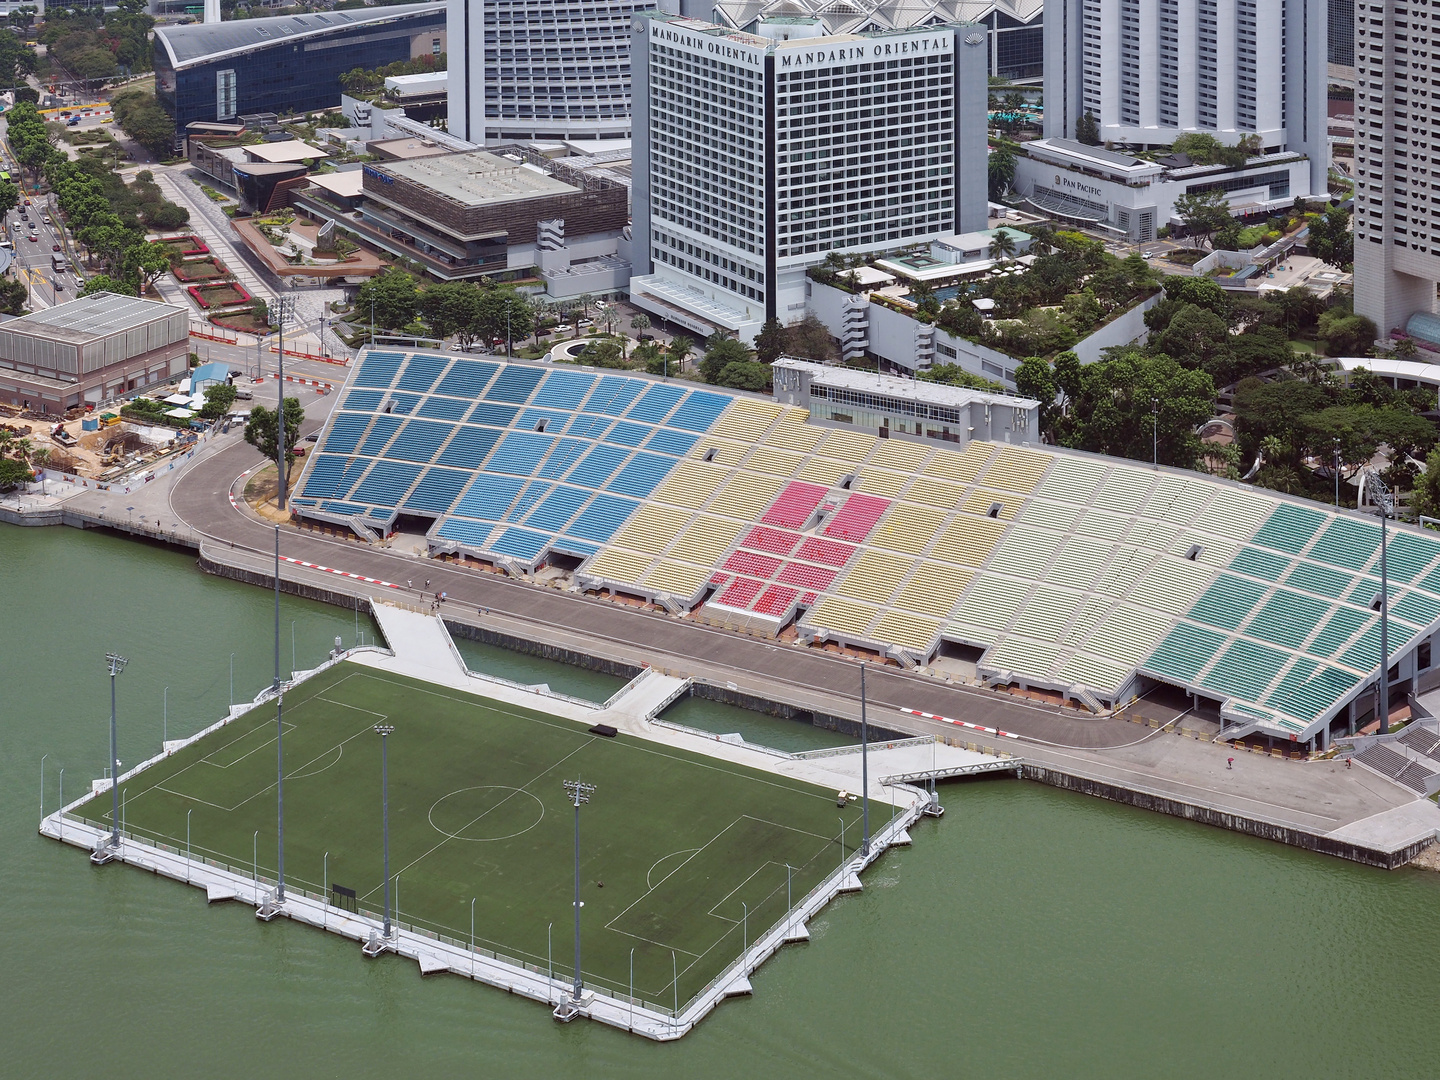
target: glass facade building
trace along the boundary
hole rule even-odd
[[[229,121],[240,115],[269,112],[278,114],[337,107],[341,99],[340,77],[356,67],[370,69],[444,49],[446,5],[435,3],[155,28],[154,47],[157,96],[183,133],[187,124],[198,121]]]

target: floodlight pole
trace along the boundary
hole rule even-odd
[[[389,724],[377,724],[374,728],[375,732],[381,736],[382,746],[382,820],[383,854],[385,884],[384,889],[384,912],[383,935],[388,940],[391,935],[391,882],[389,868],[388,829],[388,774],[387,741],[388,735],[394,731],[394,726]]]
[[[283,904],[285,900],[284,852],[283,725],[283,691],[280,674],[280,527],[277,523],[275,527],[275,595],[274,678],[273,687],[277,696],[277,885],[275,904]]]
[[[1339,473],[1339,451],[1340,439],[1336,436],[1333,440],[1333,462],[1334,484],[1334,507],[1338,509],[1339,485],[1340,480]]]
[[[187,809],[186,822],[186,880],[188,885],[191,874],[190,864],[191,856],[191,815],[193,812],[193,808]]]
[[[280,296],[277,300],[277,318],[279,330],[279,342],[277,376],[277,508],[283,515],[286,499],[286,463],[287,455],[285,443],[284,409],[285,405],[284,390],[284,327],[286,318],[291,312],[294,302],[292,297]],[[278,525],[277,527],[277,553],[278,551]],[[278,594],[278,572],[277,574],[277,596]]]
[[[168,685],[164,689],[162,699],[162,752],[166,741],[168,741]]]
[[[1152,465],[1158,466],[1158,398],[1152,398]]]
[[[118,849],[120,843],[119,826],[119,807],[117,730],[116,713],[116,677],[122,672],[128,661],[117,653],[107,653],[106,658],[110,679],[111,699],[110,722],[110,751],[112,794],[112,823],[111,846]]]
[[[1386,542],[1386,518],[1393,509],[1389,490],[1373,471],[1367,474],[1368,492],[1379,510],[1381,523],[1380,563],[1381,579],[1380,602],[1380,641],[1379,674],[1377,684],[1378,699],[1376,712],[1379,722],[1378,733],[1382,735],[1388,734],[1389,693],[1388,658],[1388,582]]]
[[[865,676],[867,664],[862,661],[860,665],[862,757],[862,800],[863,834],[861,850],[862,857],[868,857],[870,845],[868,790],[868,729]]]
[[[477,898],[472,898],[470,906],[470,950],[471,968],[470,973],[473,980],[475,967],[475,943],[474,912],[475,904]]]
[[[580,849],[579,837],[580,807],[590,801],[590,796],[596,789],[595,785],[569,780],[563,782],[563,787],[571,799],[574,810],[574,949],[575,954],[572,996],[576,1004],[580,1003],[582,992],[581,953]]]

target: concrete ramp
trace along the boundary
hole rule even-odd
[[[422,676],[428,674],[435,681],[452,684],[457,677],[464,678],[465,668],[442,621],[438,616],[409,610],[393,605],[381,603],[371,607],[389,648],[406,670]]]
[[[639,725],[653,718],[674,701],[689,690],[690,680],[665,675],[652,669],[646,669],[606,703],[605,709],[597,715],[597,720],[614,724],[618,727]]]

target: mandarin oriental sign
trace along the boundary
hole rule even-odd
[[[838,62],[884,60],[889,58],[928,53],[933,54],[952,51],[954,39],[951,34],[893,40],[877,39],[829,47],[799,49],[795,48],[777,52],[780,69]]]

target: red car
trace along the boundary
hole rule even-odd
[[[55,252],[60,252],[62,249],[60,243],[56,243],[52,245],[52,250]]]
[[[38,243],[38,235],[33,233],[29,235],[29,241]]]

